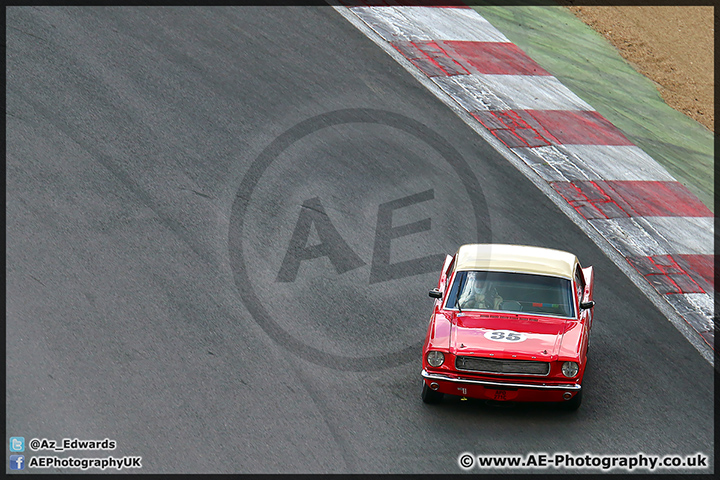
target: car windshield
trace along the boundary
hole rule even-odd
[[[542,275],[519,273],[480,271],[461,271],[456,274],[451,290],[447,296],[445,308],[467,310],[492,310],[567,317],[574,317],[571,281],[567,279]]]

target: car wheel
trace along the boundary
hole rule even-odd
[[[580,406],[582,401],[582,396],[583,392],[581,389],[574,397],[569,400],[564,401],[560,404],[562,409],[568,411],[573,411],[577,410]]]
[[[424,403],[433,404],[437,403],[441,401],[444,395],[443,393],[432,390],[423,379],[423,387],[421,396]]]

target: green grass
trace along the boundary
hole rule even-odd
[[[563,7],[542,5],[500,6],[473,1],[473,8],[539,64],[621,130],[627,138],[651,156],[692,192],[714,212],[714,134],[702,125],[668,106],[660,96],[653,82],[639,73],[623,59],[610,43]]]

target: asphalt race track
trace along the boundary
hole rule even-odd
[[[330,7],[140,8],[12,7],[7,9],[6,435],[11,436],[117,440],[114,456],[142,455],[142,473],[462,473],[456,461],[462,452],[508,454],[569,452],[603,454],[713,454],[713,369],[603,253],[528,180],[386,54]],[[582,408],[569,414],[548,406],[496,406],[453,398],[431,407],[420,402],[420,349],[432,305],[426,291],[435,286],[444,255],[470,242],[521,243],[568,250],[596,269],[596,311]]]

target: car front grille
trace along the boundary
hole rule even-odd
[[[547,362],[520,360],[506,360],[480,357],[458,356],[456,358],[455,365],[458,370],[472,371],[490,373],[511,375],[515,374],[522,375],[536,375],[545,376],[549,374],[550,368],[550,364]]]

